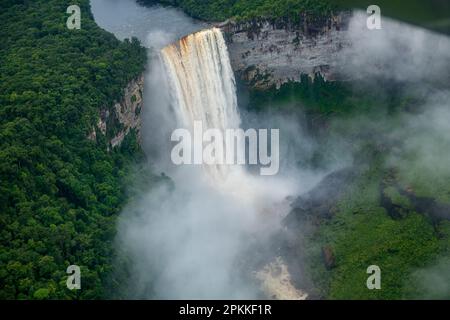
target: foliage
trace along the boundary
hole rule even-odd
[[[212,21],[221,21],[229,18],[233,18],[237,20],[247,20],[257,18],[291,18],[295,20],[301,13],[306,12],[315,15],[326,15],[330,13],[334,7],[328,0],[280,0],[276,1],[270,0],[254,0],[250,1],[246,0],[167,0],[138,0],[144,4],[153,4],[158,3],[180,7],[188,14],[196,18]]]
[[[111,242],[115,232],[115,217],[125,200],[122,179],[126,174],[126,166],[137,154],[136,140],[127,142],[121,147],[108,152],[106,138],[97,132],[97,142],[89,141],[86,137],[98,120],[100,108],[110,106],[122,96],[122,90],[128,82],[142,72],[146,58],[145,51],[136,39],[121,42],[94,24],[88,0],[69,1],[49,0],[1,0],[0,25],[0,276],[0,299],[52,299],[99,298],[105,295],[103,285],[111,268],[112,247]],[[72,264],[80,265],[82,273],[82,290],[69,291],[66,287],[66,268]],[[77,3],[81,8],[81,30],[70,30],[66,27],[67,7]]]
[[[312,291],[314,295],[332,299],[373,299],[432,298],[449,298],[449,286],[437,285],[438,292],[429,286],[446,280],[444,271],[450,258],[448,221],[432,219],[399,190],[412,190],[415,197],[428,197],[440,203],[447,203],[449,186],[448,164],[442,163],[424,163],[416,153],[422,150],[419,146],[401,143],[390,133],[399,131],[410,98],[402,91],[384,89],[377,91],[370,83],[370,91],[366,86],[353,83],[326,82],[320,77],[313,79],[303,75],[301,83],[286,83],[279,89],[273,88],[267,91],[250,90],[247,108],[259,112],[274,111],[291,115],[305,114],[308,119],[321,117],[321,122],[314,124],[315,136],[319,144],[328,147],[327,140],[340,139],[349,143],[348,150],[353,153],[355,168],[363,167],[363,172],[355,182],[351,183],[345,195],[331,210],[330,219],[322,219],[311,235],[306,236],[306,259],[309,263],[309,274],[313,279],[315,287]],[[413,137],[425,145],[426,140],[436,142],[426,149],[438,159],[448,158],[448,136],[441,139],[424,130]],[[366,270],[369,265],[379,265],[382,272],[382,290],[368,290],[366,286],[367,275]],[[324,266],[322,249],[330,247],[335,258],[335,265],[328,269]],[[402,216],[392,216],[381,200],[383,194],[402,212]],[[397,174],[391,179],[385,178],[392,169]],[[403,128],[405,137],[411,132]],[[326,150],[320,149],[322,156],[326,155]],[[398,155],[393,162],[393,154]]]
[[[337,81],[327,81],[318,73],[312,78],[305,74],[300,75],[300,82],[289,82],[285,83],[278,89],[274,86],[266,90],[253,89],[243,88],[244,91],[248,90],[249,100],[246,106],[247,109],[257,111],[277,110],[281,111],[296,112],[301,111],[309,113],[314,113],[329,117],[333,115],[347,116],[358,114],[366,114],[377,109],[380,103],[386,103],[386,100],[381,93],[373,89],[367,90],[363,87],[359,87]],[[394,101],[393,104],[397,105],[399,101]]]
[[[294,22],[298,20],[300,14],[304,12],[320,17],[328,14],[337,10],[357,8],[365,11],[371,3],[359,0],[137,0],[143,4],[159,4],[175,6],[182,8],[186,13],[196,18],[213,21],[218,21],[233,18],[237,20],[246,20],[258,18],[268,18],[272,19],[287,18]],[[376,3],[382,9],[383,15],[392,18],[414,24],[440,32],[450,34],[450,23],[448,20],[448,13],[450,8],[448,2],[444,0],[430,0],[425,3],[421,0],[409,0],[407,6],[407,10],[405,10],[405,5],[402,1],[380,0]]]
[[[394,220],[380,203],[380,192],[379,185],[384,173],[383,156],[378,156],[350,187],[334,209],[334,214],[331,219],[323,221],[317,230],[308,237],[306,247],[308,259],[310,263],[308,272],[315,284],[317,295],[331,299],[392,299],[432,297],[437,298],[448,298],[449,287],[444,286],[439,293],[432,289],[423,281],[423,277],[445,277],[446,273],[442,271],[450,256],[449,246],[448,221],[443,221],[436,227],[429,218],[406,207],[407,215]],[[369,276],[366,271],[370,265],[378,265],[381,270],[381,290],[367,290],[366,281]],[[322,260],[322,250],[325,246],[331,249],[336,259],[335,265],[327,270]]]
[[[439,251],[439,242],[432,225],[424,216],[411,211],[406,217],[396,220],[390,217],[379,204],[378,185],[380,172],[373,168],[364,175],[351,192],[339,203],[337,212],[334,218],[322,228],[320,232],[322,240],[332,247],[336,256],[336,266],[329,274],[328,298],[337,299],[397,299],[403,297],[404,292],[409,285],[404,283],[404,279],[416,268],[422,266],[436,256]],[[368,290],[366,286],[367,275],[366,270],[369,265],[378,265],[382,272],[382,290]]]

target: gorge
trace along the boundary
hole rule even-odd
[[[323,232],[338,235],[341,240],[352,236],[345,228],[329,229],[337,219],[343,219],[345,225],[356,224],[355,228],[364,228],[365,222],[352,217],[354,211],[361,215],[361,219],[373,219],[374,224],[392,223],[383,213],[389,201],[384,200],[380,203],[375,195],[360,206],[354,188],[359,184],[376,190],[379,176],[386,176],[384,164],[372,173],[371,165],[377,167],[377,153],[391,147],[385,136],[390,124],[381,124],[383,112],[371,113],[370,108],[386,104],[389,99],[397,103],[383,87],[380,94],[367,100],[358,98],[350,104],[352,112],[358,114],[357,107],[367,108],[368,115],[376,115],[377,119],[330,119],[325,115],[325,131],[335,132],[333,137],[313,137],[294,121],[276,112],[254,114],[237,105],[233,73],[250,88],[269,93],[275,88],[275,96],[290,87],[298,93],[306,85],[306,92],[325,90],[323,97],[336,97],[335,88],[360,97],[366,94],[365,88],[340,87],[345,81],[366,79],[361,82],[373,91],[372,79],[393,79],[409,89],[408,80],[414,77],[433,82],[446,76],[440,72],[448,59],[446,49],[449,40],[393,21],[386,24],[392,29],[399,31],[390,35],[364,32],[366,16],[360,12],[345,12],[317,28],[313,34],[264,21],[234,24],[230,22],[218,25],[222,29],[207,29],[215,25],[193,22],[189,28],[170,25],[175,31],[144,29],[151,34],[140,39],[150,47],[149,58],[145,79],[142,146],[152,160],[152,170],[167,173],[176,189],[163,185],[141,191],[135,200],[124,209],[119,220],[117,241],[119,252],[126,252],[133,263],[129,266],[132,276],[126,280],[124,297],[141,298],[244,298],[267,297],[282,299],[296,299],[352,296],[377,296],[376,292],[365,293],[361,287],[347,288],[337,277],[342,271],[352,284],[363,282],[364,270],[355,271],[340,260],[353,255],[344,251],[353,246],[348,243],[341,246]],[[185,168],[175,168],[169,159],[170,147],[166,145],[172,131],[180,126],[192,129],[195,119],[203,119],[208,128],[247,128],[253,126],[282,127],[281,139],[283,163],[278,177],[268,180],[260,179],[239,167],[212,166]],[[424,61],[439,52],[439,56],[426,72],[409,69],[406,63],[413,60],[418,51]],[[428,225],[421,217],[412,213],[394,223],[409,229],[415,224]],[[434,240],[432,233],[428,233],[399,251],[407,251],[416,246],[433,246]],[[321,102],[341,112],[350,102],[345,98],[337,103],[333,100]],[[365,127],[381,132],[370,140],[368,150],[362,148],[369,133]],[[391,184],[381,184],[381,193],[394,201]],[[292,163],[314,163],[317,155],[322,158],[317,168],[307,166],[299,168]],[[361,230],[361,236],[376,242],[377,235]],[[398,275],[411,267],[403,267],[390,274],[392,282]],[[407,39],[426,36],[427,46]],[[426,49],[433,43],[439,44],[439,50],[433,53]],[[401,58],[397,53],[397,46],[407,48]],[[397,176],[388,181],[394,183],[405,178]],[[353,148],[347,145],[347,139],[356,141]],[[149,7],[148,12],[163,10],[159,7]],[[315,78],[328,80],[318,86]],[[347,132],[339,127],[351,123]],[[369,51],[380,53],[376,60]],[[392,121],[409,122],[401,117]],[[431,258],[425,255],[416,260]],[[285,104],[269,100],[279,106]],[[412,262],[416,269],[420,262]],[[369,163],[369,170],[363,163]],[[377,255],[375,248],[372,257]]]

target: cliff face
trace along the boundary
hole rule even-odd
[[[270,87],[274,85],[278,87],[282,84],[289,81],[299,81],[302,73],[312,76],[319,72],[325,79],[332,80],[337,79],[339,72],[339,66],[337,56],[342,49],[350,45],[346,36],[348,24],[351,14],[346,12],[332,17],[325,21],[310,23],[305,19],[303,23],[294,26],[289,24],[275,23],[266,20],[254,22],[240,23],[228,22],[221,26],[226,36],[232,66],[238,77],[239,77],[253,87],[263,89]]]
[[[140,115],[143,103],[142,103],[144,83],[144,75],[142,75],[130,82],[124,90],[123,98],[110,109],[104,108],[100,110],[98,123],[96,125],[88,136],[88,139],[96,141],[98,133],[106,136],[112,148],[120,145],[125,137],[130,131],[132,129],[136,130],[139,141],[140,139],[141,118]]]

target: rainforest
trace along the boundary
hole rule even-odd
[[[447,1],[433,0],[426,6],[415,0],[401,5],[394,1],[379,1],[380,17],[366,10],[371,3],[339,0],[0,0],[0,300],[186,299],[365,300],[450,299],[450,7]],[[380,29],[368,29],[368,19],[380,19]],[[68,18],[80,19],[80,28],[68,28]],[[79,17],[67,13],[68,6],[80,7]],[[226,138],[227,132],[240,133]]]

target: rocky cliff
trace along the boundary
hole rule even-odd
[[[313,76],[319,72],[325,79],[332,80],[338,78],[339,70],[338,55],[341,50],[350,45],[346,35],[351,13],[343,12],[322,21],[309,21],[305,19],[300,23],[294,24],[274,22],[267,20],[254,21],[243,23],[236,23],[228,21],[220,26],[224,32],[226,36],[232,66],[237,76],[255,88],[265,89],[274,85],[278,87],[282,84],[289,81],[299,81],[301,73]]]
[[[122,99],[111,108],[102,108],[99,113],[99,118],[97,124],[93,128],[91,132],[88,136],[88,139],[95,141],[97,140],[97,134],[103,134],[107,139],[111,147],[119,146],[125,137],[132,129],[136,130],[139,141],[140,139],[141,118],[140,114],[142,107],[143,92],[144,84],[144,74],[131,81],[124,90]]]

